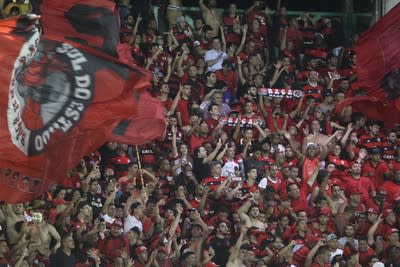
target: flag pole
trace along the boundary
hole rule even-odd
[[[139,149],[137,145],[136,146],[136,152],[138,163],[139,172],[141,180],[142,187],[144,190],[145,184],[144,186],[144,181],[142,169],[140,157],[139,153]]]

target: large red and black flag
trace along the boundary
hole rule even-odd
[[[113,129],[113,134],[109,140],[121,143],[136,145],[140,145],[156,139],[163,140],[166,129],[166,125],[164,113],[164,109],[159,100],[153,97],[147,92],[142,92],[137,104],[138,108],[138,113],[130,118],[122,121]]]
[[[355,111],[359,111],[368,117],[384,121],[387,126],[391,127],[395,124],[400,122],[400,14],[400,4],[398,4],[361,36],[356,45],[357,59],[357,71],[360,87],[365,90],[366,96],[350,98],[345,100],[340,103],[339,107],[343,107],[351,105]]]
[[[41,9],[44,26],[44,34],[40,35],[38,30],[34,25],[37,20],[35,16],[19,17],[0,21],[0,41],[2,48],[0,52],[1,69],[0,80],[0,199],[13,203],[18,203],[32,199],[47,190],[48,186],[65,177],[66,171],[76,165],[83,156],[93,151],[112,137],[113,129],[123,121],[140,118],[138,107],[144,89],[150,85],[150,76],[146,71],[123,64],[116,57],[118,40],[113,38],[114,30],[118,36],[118,21],[114,13],[114,5],[109,1],[96,0],[96,1],[43,1],[50,10],[53,2],[60,13],[47,13],[46,8]],[[141,143],[160,136],[148,129],[148,135],[140,133]],[[49,27],[49,23],[59,25],[58,32],[54,32],[55,28]],[[104,29],[97,31],[95,25],[101,25]],[[78,26],[80,15],[84,26]],[[155,111],[158,103],[152,103]],[[62,28],[69,24],[70,28]]]
[[[44,34],[48,36],[55,36],[65,41],[72,41],[96,49],[113,56],[117,56],[117,46],[119,42],[119,17],[115,8],[114,1],[108,0],[68,0],[64,1],[56,0],[42,0],[39,9],[43,24]]]

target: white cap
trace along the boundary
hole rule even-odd
[[[193,47],[195,47],[200,46],[200,42],[197,40],[193,42]]]

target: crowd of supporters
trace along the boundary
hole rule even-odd
[[[0,211],[0,266],[73,266],[196,267],[229,266],[233,267],[290,266],[304,267],[347,266],[399,266],[400,248],[399,232],[400,218],[400,126],[389,127],[347,107],[339,110],[335,105],[345,98],[366,94],[357,84],[357,56],[352,48],[344,45],[343,30],[339,19],[324,17],[316,20],[308,14],[297,17],[287,16],[285,7],[278,4],[274,13],[263,1],[254,1],[244,13],[239,13],[235,3],[231,3],[225,13],[217,12],[217,0],[199,1],[200,13],[198,17],[183,16],[181,1],[170,1],[164,12],[168,23],[163,33],[157,18],[141,14],[133,15],[126,0],[118,4],[121,25],[120,40],[130,62],[153,72],[151,94],[160,100],[165,108],[168,125],[165,138],[142,146],[108,143],[81,160],[80,164],[67,174],[62,184],[54,185],[40,199],[17,205],[2,203]],[[32,10],[26,3],[17,1],[2,11],[5,16],[17,15]]]

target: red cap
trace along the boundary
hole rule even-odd
[[[319,214],[322,215],[329,216],[327,217],[331,216],[331,209],[328,207],[324,207],[320,210]]]
[[[137,255],[139,255],[148,249],[144,246],[142,245],[138,247],[135,249],[136,256]]]
[[[123,228],[123,224],[121,220],[117,220],[116,218],[112,224],[113,228],[115,226],[122,228]]]
[[[399,230],[395,228],[392,228],[388,230],[385,235],[385,237],[387,240],[390,236],[391,235],[394,233],[400,232],[399,231]]]
[[[393,210],[391,209],[385,209],[383,213],[383,217],[387,217],[388,216],[392,213],[393,213]]]

